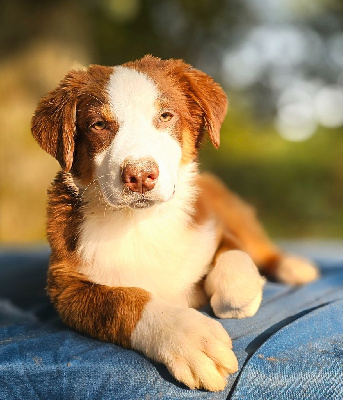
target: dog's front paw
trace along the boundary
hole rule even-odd
[[[309,260],[297,256],[285,255],[281,260],[276,269],[275,273],[275,277],[278,281],[294,285],[300,285],[311,282],[319,278],[319,270],[316,265]]]
[[[174,346],[168,346],[164,355],[167,366],[171,373],[180,381],[184,383],[191,388],[203,388],[212,391],[216,391],[223,390],[226,385],[226,378],[228,374],[232,374],[238,370],[238,362],[232,350],[231,340],[219,322],[210,319],[193,310],[189,309],[182,314],[176,323],[179,338],[174,337]]]
[[[201,388],[211,391],[219,391],[224,389],[226,385],[226,377],[238,370],[238,362],[232,350],[232,344],[230,338],[220,323],[203,315],[194,309],[171,307],[151,302],[146,309],[132,336],[132,346],[153,359],[166,365],[170,373],[178,380],[192,389]]]
[[[224,252],[217,257],[216,262],[205,281],[205,289],[210,298],[211,306],[216,316],[220,318],[243,318],[253,316],[260,306],[265,279],[260,276],[257,268],[248,254],[238,250],[233,250]]]

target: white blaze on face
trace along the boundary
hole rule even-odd
[[[160,94],[154,82],[146,75],[133,69],[121,67],[115,67],[110,80],[108,88],[109,103],[112,111],[119,124],[119,129],[110,147],[96,157],[97,174],[105,201],[114,206],[123,204],[123,184],[121,178],[121,170],[124,160],[130,158],[137,160],[144,158],[153,158],[157,164],[159,169],[159,176],[154,189],[146,193],[147,197],[154,201],[165,201],[170,199],[174,193],[181,156],[181,146],[166,130],[157,129],[154,125],[154,118],[158,117],[157,100]],[[138,195],[132,193],[132,197]]]

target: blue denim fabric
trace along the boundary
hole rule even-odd
[[[277,332],[258,349],[243,369],[235,390],[232,399],[321,399],[343,399],[343,301],[341,300],[318,308],[301,317]]]
[[[138,353],[92,339],[71,330],[62,324],[44,293],[48,255],[47,248],[23,252],[0,251],[0,400],[63,399],[124,399],[255,399],[343,399],[343,261],[321,260],[323,275],[321,280],[297,289],[274,283],[267,283],[261,308],[254,317],[241,320],[220,320],[233,339],[234,350],[239,360],[240,371],[228,379],[228,385],[225,391],[216,393],[189,390],[174,380],[163,365],[154,363]],[[211,310],[206,307],[203,312],[213,317]]]

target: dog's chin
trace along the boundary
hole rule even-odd
[[[108,196],[104,193],[102,193],[102,198],[106,205],[115,210],[129,209],[136,210],[142,210],[150,208],[157,204],[161,204],[167,202],[173,198],[175,194],[175,185],[172,192],[168,197],[161,196],[155,193],[150,192],[145,194],[132,193],[132,194],[127,193],[123,193],[118,196]]]
[[[147,199],[139,199],[141,200],[134,201],[126,206],[132,209],[144,209],[149,208],[156,204],[156,201],[151,200]]]
[[[143,197],[131,199],[118,199],[118,201],[114,202],[105,199],[105,203],[113,209],[116,210],[130,209],[135,210],[142,210],[150,208],[157,204],[161,204],[171,199],[173,196],[165,200],[166,199],[153,199],[142,196]]]

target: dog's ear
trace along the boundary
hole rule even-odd
[[[43,98],[40,101],[32,119],[31,128],[33,136],[42,148],[51,155],[56,158],[65,172],[69,172],[73,163],[74,145],[75,147],[74,138],[76,130],[76,106],[78,93],[86,75],[86,71],[81,70],[70,71],[60,83],[57,88],[49,93]]]
[[[220,85],[215,82],[212,77],[209,76],[203,72],[194,68],[182,62],[184,68],[183,79],[186,80],[188,88],[187,93],[191,96],[192,100],[196,102],[202,111],[205,128],[214,146],[218,149],[220,142],[220,130],[226,115],[227,109],[227,104],[228,104],[226,95]]]

